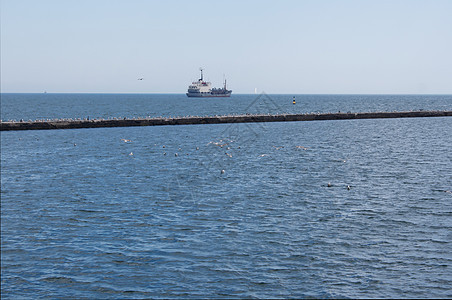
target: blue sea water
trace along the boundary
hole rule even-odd
[[[42,93],[40,94],[1,94],[1,120],[26,120],[68,118],[120,118],[172,116],[198,116],[255,113],[268,114],[295,113],[330,112],[363,112],[429,110],[452,110],[452,95],[268,95],[264,94],[254,95],[233,95],[229,98],[189,98],[182,94],[62,94]],[[291,102],[295,96],[296,106]]]
[[[356,120],[302,122],[83,129],[1,132],[1,295],[3,299],[34,298],[310,298],[452,298],[452,117],[433,118]],[[1,119],[92,118],[268,113],[333,112],[337,111],[452,110],[452,95],[296,95],[297,105],[292,104],[292,95],[234,95],[228,99],[190,99],[182,95],[53,94],[2,94]]]

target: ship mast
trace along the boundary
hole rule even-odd
[[[199,81],[203,81],[203,68],[201,67],[199,68],[201,72],[201,79],[200,77]]]

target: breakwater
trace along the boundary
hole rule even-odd
[[[210,124],[239,123],[270,122],[314,121],[327,120],[375,119],[384,118],[404,118],[427,117],[441,117],[452,116],[452,111],[412,111],[408,112],[373,112],[351,113],[316,113],[300,114],[252,115],[248,114],[244,115],[214,116],[200,116],[147,118],[101,119],[66,119],[48,120],[22,121],[1,121],[0,126],[0,131],[23,130],[73,129],[84,128],[119,127],[146,126],[181,125]]]

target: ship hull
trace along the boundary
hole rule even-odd
[[[230,97],[231,95],[231,93],[220,94],[204,93],[186,93],[187,96],[190,97],[204,98],[219,97]]]

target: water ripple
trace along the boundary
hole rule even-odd
[[[448,118],[411,120],[375,120],[305,123],[276,123],[250,129],[243,124],[200,126],[181,126],[177,128],[118,128],[45,132],[2,132],[2,167],[1,180],[2,216],[2,298],[201,298],[451,298],[450,254],[451,222],[450,180],[452,175],[451,137],[443,132],[452,125]],[[228,141],[232,158],[224,154],[224,149],[209,142]]]

